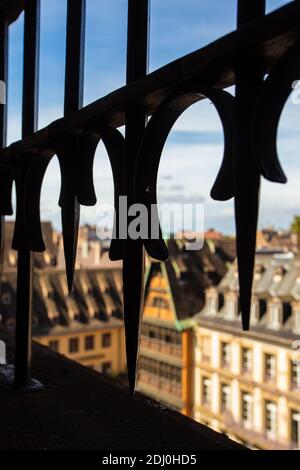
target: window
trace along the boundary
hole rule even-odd
[[[210,404],[211,396],[211,382],[209,378],[205,377],[203,377],[202,382],[202,402],[204,405],[208,405]]]
[[[151,338],[155,338],[156,336],[155,331],[154,330],[150,330],[149,333],[149,337]]]
[[[267,437],[272,438],[276,438],[277,428],[277,404],[271,401],[266,401],[265,404],[265,426]]]
[[[201,346],[201,359],[206,362],[210,361],[211,355],[211,341],[210,337],[202,337]]]
[[[279,329],[280,327],[280,321],[281,305],[278,303],[272,303],[269,308],[270,308],[270,314],[269,312],[270,318],[270,327],[274,329]]]
[[[242,392],[242,422],[245,427],[251,427],[252,425],[253,402],[253,398],[250,394],[246,392]]]
[[[88,336],[86,336],[85,339],[85,350],[90,350],[94,349],[94,336],[92,335]]]
[[[59,341],[57,340],[53,340],[49,341],[49,348],[54,351],[57,352],[59,351]]]
[[[221,384],[221,411],[222,413],[227,412],[230,410],[230,386],[226,384]]]
[[[296,445],[297,448],[300,448],[300,414],[298,411],[292,410],[291,411],[291,440],[294,445]]]
[[[291,361],[291,388],[295,390],[300,390],[300,362],[296,361]]]
[[[103,348],[107,348],[111,347],[111,333],[106,333],[102,335],[102,346]]]
[[[101,372],[105,375],[111,375],[112,371],[112,363],[110,362],[106,362],[102,363],[100,367],[101,367]]]
[[[1,299],[1,300],[4,305],[8,305],[10,304],[12,300],[11,295],[9,292],[6,292],[2,294]]]
[[[153,300],[152,305],[159,308],[168,308],[168,303],[165,298],[159,297],[154,297]]]
[[[230,365],[230,344],[225,342],[222,342],[221,345],[221,366],[224,367],[228,368]]]
[[[275,382],[276,380],[276,357],[273,355],[269,354],[265,354],[265,380],[269,382]]]
[[[165,342],[170,343],[172,342],[172,338],[170,334],[166,334],[165,337]]]
[[[78,352],[79,348],[79,339],[77,338],[70,338],[69,341],[69,352],[71,353]]]
[[[251,373],[252,369],[252,350],[248,348],[243,347],[242,350],[242,372],[243,374],[247,374]]]

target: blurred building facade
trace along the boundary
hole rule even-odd
[[[165,264],[150,260],[147,271],[147,279],[145,291],[145,300],[141,333],[141,341],[139,359],[139,370],[137,386],[138,390],[192,417],[193,402],[193,328],[195,324],[194,315],[203,307],[205,300],[205,288],[217,285],[226,273],[227,269],[226,263],[232,261],[234,257],[234,241],[220,240],[206,242],[201,251],[194,251],[188,250],[186,244],[180,240],[173,240],[168,243],[169,257]]]
[[[207,288],[205,306],[196,317],[197,325],[194,330],[194,419],[207,424],[218,431],[224,432],[233,438],[254,448],[263,449],[291,449],[300,448],[300,358],[298,352],[300,345],[299,341],[300,325],[300,258],[291,254],[257,255],[254,280],[251,319],[251,331],[242,332],[239,310],[237,267],[234,263],[218,286]]]
[[[35,340],[83,364],[108,375],[118,376],[126,371],[125,347],[123,319],[122,290],[122,279],[121,264],[109,262],[107,250],[102,248],[100,242],[95,235],[95,227],[84,226],[80,228],[78,246],[78,252],[73,291],[69,294],[64,267],[63,248],[61,235],[55,231],[50,222],[43,222],[42,227],[46,248],[45,253],[34,253],[33,335]],[[6,244],[4,266],[2,281],[1,304],[1,322],[12,330],[15,326],[16,262],[17,264],[16,252],[10,248],[13,229],[13,223],[6,222]]]
[[[147,259],[144,311],[142,320],[137,388],[141,392],[253,448],[264,449],[294,449],[300,447],[300,362],[298,358],[300,327],[300,257],[279,243],[276,234],[257,238],[263,242],[258,246],[254,279],[250,332],[242,332],[240,321],[237,268],[235,262],[235,241],[212,230],[207,232],[203,248],[198,251],[189,250],[189,241],[179,240],[168,241],[169,257],[166,264]],[[95,227],[85,226],[80,228],[73,293],[69,295],[65,276],[62,238],[48,222],[44,222],[42,229],[47,251],[34,254],[33,334],[35,340],[70,358],[107,375],[120,376],[126,373],[126,361],[122,297],[122,263],[108,261],[108,244],[99,241]],[[0,308],[1,322],[12,330],[15,326],[16,252],[10,248],[14,224],[6,222],[6,243]]]

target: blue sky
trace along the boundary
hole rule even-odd
[[[190,199],[204,201],[205,228],[214,227],[229,233],[234,233],[232,201],[221,203],[212,201],[208,195],[222,157],[223,144],[222,129],[216,112],[211,104],[205,101],[191,107],[177,122],[166,144],[160,168],[158,185],[160,200]],[[203,46],[235,28],[236,0],[152,0],[150,40],[150,71]],[[125,84],[126,30],[127,0],[87,0],[87,16],[84,102],[86,104]],[[43,127],[53,120],[62,116],[63,104],[66,5],[66,0],[42,0],[39,123],[39,127]],[[263,182],[260,226],[273,224],[278,227],[287,227],[293,215],[300,212],[300,196],[298,191],[300,172],[297,160],[300,141],[300,109],[289,100],[282,116],[279,132],[278,147],[280,157],[289,179],[288,185],[282,186]],[[8,137],[9,143],[20,138],[23,16],[10,27],[9,95],[8,100]],[[60,180],[57,161],[53,158],[46,175],[42,193],[41,209],[43,218],[53,220],[56,226],[60,228],[60,213],[57,204]],[[113,194],[110,168],[102,145],[100,143],[95,162],[95,182],[99,203],[112,202]],[[82,222],[97,222],[97,208],[82,208]],[[267,11],[280,7],[288,1],[268,0]]]

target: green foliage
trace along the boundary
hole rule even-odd
[[[294,233],[298,234],[300,237],[300,216],[296,215],[293,220],[291,224],[291,231]]]

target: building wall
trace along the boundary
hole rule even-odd
[[[265,449],[275,449],[294,448],[298,445],[292,441],[291,412],[300,412],[300,389],[293,389],[291,378],[291,362],[294,357],[292,348],[236,335],[199,325],[194,329],[194,357],[193,361],[194,379],[194,395],[193,416],[195,420],[207,424],[218,431],[226,432],[230,437],[256,448]],[[277,407],[276,418],[276,430],[274,434],[270,435],[266,428],[266,404],[269,402]],[[249,395],[252,400],[252,410],[250,424],[244,421],[242,412],[242,396],[243,392]],[[266,354],[276,358],[275,380],[266,380]],[[252,366],[250,372],[244,372],[243,367],[242,352],[243,348],[252,351]],[[228,410],[222,409],[222,384],[228,386],[230,396]],[[222,343],[228,344],[230,348],[230,358],[228,368],[222,364]],[[207,377],[210,381],[211,387],[209,401],[205,403],[206,396],[204,384]],[[210,357],[205,354],[210,343]]]
[[[82,364],[93,368],[98,371],[111,375],[116,376],[122,373],[126,372],[125,335],[123,326],[104,329],[99,329],[74,332],[67,330],[62,334],[48,336],[40,336],[33,338],[37,341],[42,344],[50,347],[60,353]],[[78,338],[78,352],[70,352],[70,340]],[[89,350],[86,346],[86,337],[94,337],[94,347]],[[110,335],[110,345],[106,346],[102,343],[104,335]],[[103,369],[103,365],[107,367],[107,371]],[[108,364],[111,365],[109,371]]]
[[[137,386],[140,391],[178,410],[187,415],[191,414],[191,406],[190,402],[191,394],[191,346],[192,334],[187,330],[181,332],[176,329],[176,315],[173,309],[166,278],[159,272],[152,276],[147,291],[143,315],[140,352],[138,381]]]

